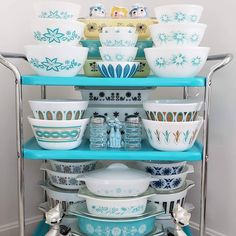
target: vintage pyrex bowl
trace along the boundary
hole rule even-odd
[[[84,23],[74,20],[68,20],[66,21],[50,19],[39,19],[32,22],[32,29],[35,42],[40,44],[61,45],[78,45],[79,41],[82,39],[85,25]]]
[[[79,197],[77,193],[78,193],[78,191],[59,189],[55,187],[48,183],[40,186],[46,191],[47,197],[47,201],[49,209],[55,207],[59,202],[61,205],[63,210],[66,212],[69,206],[70,205],[74,203],[80,202],[84,202],[86,200],[84,199]]]
[[[135,60],[138,48],[136,47],[101,47],[99,48],[101,57],[103,61],[117,61],[131,62]]]
[[[25,46],[25,48],[27,59],[30,64],[32,68],[38,75],[45,76],[71,77],[76,76],[82,69],[87,58],[88,48],[75,46],[65,46],[67,45],[62,46],[34,45]]]
[[[198,23],[185,23],[181,24],[174,23],[170,24],[155,24],[150,26],[150,30],[152,38],[156,47],[166,47],[193,46],[199,46],[203,38],[207,25]]]
[[[191,181],[187,180],[185,185],[181,188],[180,189],[167,192],[160,192],[154,196],[150,197],[149,200],[159,205],[159,204],[163,206],[166,215],[170,215],[172,212],[174,208],[178,203],[182,206],[184,205],[186,197],[188,190],[189,190],[195,186],[195,184]]]
[[[58,172],[69,173],[78,174],[86,172],[93,171],[94,170],[96,165],[96,161],[75,160],[49,160],[50,163],[53,170]]]
[[[78,174],[66,173],[59,172],[53,171],[50,165],[48,164],[42,164],[40,170],[46,171],[50,181],[50,184],[54,186],[62,189],[73,190],[77,190],[85,185],[81,182],[77,180],[77,178]]]
[[[190,149],[194,144],[199,132],[203,122],[202,116],[195,120],[197,121],[181,122],[164,122],[142,119],[147,135],[150,145],[155,149],[165,151],[184,151]]]
[[[108,34],[104,33],[100,33],[99,36],[101,44],[104,47],[135,47],[136,44],[138,39],[138,35],[135,33],[110,33]]]
[[[34,5],[34,9],[36,17],[44,19],[52,19],[71,20],[76,20],[78,19],[81,7],[80,5],[71,2],[61,1],[57,1],[51,0],[49,1],[37,1]]]
[[[182,187],[186,182],[186,178],[189,173],[193,173],[194,171],[194,170],[193,166],[189,165],[187,165],[183,171],[181,173],[173,175],[159,175],[155,177],[159,177],[154,181],[150,184],[154,189],[159,190],[166,191],[178,189]]]
[[[181,99],[175,99],[171,100],[153,100],[145,101],[143,104],[144,109],[149,120],[162,121],[174,122],[193,121],[195,120],[202,106],[203,102],[191,100]]]
[[[150,182],[154,180],[149,173],[146,173],[140,170],[134,169],[120,163],[114,163],[105,168],[101,169],[79,175],[78,180],[85,181],[88,189],[94,194],[99,196],[112,197],[124,197],[137,196],[144,193],[148,188]]]
[[[87,126],[89,119],[71,120],[44,120],[36,119],[28,117],[30,123],[36,139],[39,146],[45,149],[60,150],[66,150],[73,149],[77,147],[81,144],[83,136]]]
[[[183,4],[176,4],[174,5],[167,5],[159,6],[154,9],[155,15],[159,23],[174,23],[172,22],[179,23],[183,23],[187,22],[192,23],[198,23],[202,15],[203,7],[199,5]]]
[[[98,67],[99,70],[102,75],[107,78],[129,78],[134,76],[134,75],[137,71],[139,66],[139,62],[115,62],[111,61],[111,62],[98,61],[97,63]]]
[[[106,34],[115,33],[136,33],[136,29],[135,27],[121,26],[114,26],[116,27],[112,26],[114,27],[103,27],[102,29],[102,33],[108,33]]]
[[[136,163],[139,168],[151,174],[152,175],[160,175],[164,176],[175,175],[179,174],[184,170],[184,166],[185,168],[187,162],[185,161],[173,162],[175,161],[137,161]]]
[[[83,198],[86,199],[86,203],[88,211],[94,216],[98,217],[107,218],[107,217],[112,218],[124,218],[135,217],[139,215],[143,214],[146,208],[148,198],[154,195],[155,193],[154,189],[150,188],[144,193],[134,197],[114,198],[115,197],[108,198],[110,197],[104,197],[93,194],[86,188],[81,188],[78,193],[78,196]]]
[[[76,120],[81,119],[88,106],[88,101],[74,100],[70,99],[54,100],[44,99],[40,99],[42,100],[30,100],[29,103],[34,116],[36,119],[49,120]]]
[[[149,65],[154,74],[159,77],[170,77],[174,78],[183,77],[193,77],[197,75],[204,66],[207,59],[210,48],[206,47],[170,47],[166,48],[162,47],[160,48],[154,47],[156,48],[148,48],[144,49],[146,58]]]

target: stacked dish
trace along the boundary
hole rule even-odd
[[[154,24],[149,27],[153,41],[156,47],[145,49],[146,58],[151,69],[157,76],[164,77],[192,77],[197,75],[203,67],[207,59],[209,51],[209,47],[199,47],[205,32],[207,25],[198,23],[203,9],[201,6],[193,5],[185,5],[168,5],[155,8],[155,13],[159,24]]]
[[[77,75],[82,69],[88,54],[88,48],[80,47],[78,44],[83,35],[85,24],[76,20],[78,19],[80,10],[80,6],[76,4],[66,2],[48,1],[40,1],[35,6],[36,19],[32,22],[32,29],[35,42],[40,45],[31,45],[25,46],[26,56],[33,70],[38,74],[42,76],[49,76],[68,77]]]
[[[102,47],[99,48],[101,56],[103,61],[97,62],[98,68],[100,72],[104,77],[119,78],[128,78],[133,76],[136,72],[139,66],[139,62],[134,62],[138,49],[135,45],[137,44],[138,36],[135,31],[137,29],[133,27],[104,27],[99,35],[100,40]]]
[[[82,119],[84,113],[88,105],[88,101],[70,100],[37,100],[33,101],[29,101],[32,110],[35,118],[27,117],[30,123],[37,141],[40,146],[45,149],[67,150],[76,148],[80,145],[89,120],[88,118]]]

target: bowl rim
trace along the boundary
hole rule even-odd
[[[138,47],[128,47],[122,46],[124,47],[120,46],[101,46],[100,45],[99,50],[112,50],[113,52],[114,48],[116,50],[126,50],[130,49],[134,50],[138,50]]]
[[[169,51],[197,51],[197,52],[201,50],[204,51],[208,52],[210,51],[210,47],[202,47],[196,46],[198,47],[190,46],[192,47],[188,46],[183,46],[179,47],[173,46],[171,47],[158,47],[144,48],[144,52],[159,51],[166,51],[164,52]]]
[[[169,124],[176,126],[185,125],[189,124],[187,125],[199,124],[203,122],[203,118],[202,116],[198,116],[196,120],[192,121],[183,121],[179,122],[163,121],[155,121],[142,118],[142,121],[145,123],[149,123],[161,125],[163,126],[164,125],[171,125]]]
[[[29,100],[27,101],[31,104],[35,103],[33,104],[59,104],[63,105],[68,104],[89,104],[89,101],[84,100],[68,99],[39,99],[37,100]]]
[[[136,65],[138,66],[140,63],[141,62],[137,62],[135,61],[131,62],[119,61],[121,62],[113,61],[99,61],[95,62],[100,66],[103,65],[107,67],[107,65],[108,67],[110,63],[112,66],[116,66],[120,64],[122,66],[129,65],[127,64]]]
[[[32,124],[33,126],[32,122],[36,122],[39,124],[37,125],[42,125],[43,128],[45,124],[46,125],[56,125],[54,126],[59,128],[62,127],[63,122],[65,126],[66,125],[80,125],[84,126],[88,124],[85,123],[89,122],[89,119],[91,118],[86,118],[75,120],[47,120],[37,119],[32,116],[29,116],[27,117],[31,125]]]
[[[55,45],[41,44],[28,44],[30,45],[25,45],[24,47],[25,51],[27,51],[33,49],[38,49],[42,48],[43,50],[43,48],[48,50],[49,49],[62,50],[73,49],[72,51],[77,50],[81,50],[88,51],[89,49],[90,48],[76,45],[71,45],[61,44],[57,45],[53,44]]]
[[[35,18],[37,19],[33,19],[31,23],[31,27],[34,29],[39,27],[37,26],[40,26],[40,28],[47,28],[51,26],[52,25],[58,25],[58,26],[62,25],[64,26],[71,27],[72,24],[77,24],[78,26],[85,27],[86,25],[86,24],[82,22],[75,19],[61,20],[61,19],[41,18]],[[77,30],[79,30],[78,28]]]

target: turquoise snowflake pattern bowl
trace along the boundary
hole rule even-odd
[[[127,62],[131,62],[135,60],[137,54],[138,48],[136,47],[99,47],[100,52],[102,60],[110,62],[113,61],[122,62],[120,61]]]
[[[83,135],[86,129],[89,119],[71,120],[44,120],[36,119],[29,117],[28,118],[39,146],[45,149],[58,150],[67,150],[77,148],[81,144]]]
[[[162,122],[142,119],[144,126],[148,139],[150,145],[155,149],[163,151],[185,151],[191,148],[195,142],[201,127],[203,120],[200,116],[196,121],[182,122]]]
[[[184,4],[177,4],[175,5],[166,5],[157,7],[154,9],[155,13],[155,15],[159,23],[198,23],[201,17],[203,9],[203,7],[198,5]]]
[[[38,18],[43,19],[48,19],[73,20],[77,20],[79,17],[81,6],[77,4],[71,2],[59,1],[51,0],[49,1],[39,1],[34,4],[34,8],[35,14]]]
[[[152,38],[156,47],[167,47],[192,46],[198,46],[201,42],[203,38],[207,25],[203,24],[195,23],[189,23],[177,24],[171,23],[173,24],[156,24],[149,26]]]
[[[139,62],[107,62],[99,61],[101,62],[97,62],[98,68],[100,72],[104,77],[109,78],[128,78],[133,77],[133,76],[136,72],[137,71],[139,66]]]
[[[45,19],[39,20],[41,19],[34,21],[32,25],[32,29],[35,42],[40,44],[59,45],[63,44],[64,45],[78,45],[78,44],[81,39],[83,35],[85,24],[81,22],[72,20],[68,21],[55,20],[51,19],[47,20]]]
[[[63,47],[43,45],[28,45],[30,46],[25,46],[25,48],[27,59],[30,64],[32,68],[38,75],[45,76],[71,77],[76,76],[80,72],[84,65],[87,58],[88,52],[88,48],[81,47],[75,46],[64,45]]]
[[[208,47],[170,47],[166,48],[150,48],[144,49],[145,53],[146,59],[151,69],[156,76],[161,77],[170,77],[174,78],[179,77],[183,77],[183,78],[196,76],[201,70],[205,64],[210,50]]]

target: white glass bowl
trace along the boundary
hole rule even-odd
[[[42,76],[63,77],[72,77],[77,75],[82,69],[87,58],[88,52],[88,48],[81,47],[75,46],[71,46],[63,45],[65,46],[37,45],[28,45],[30,46],[25,46],[25,48],[27,59],[30,64],[32,68],[37,74]]]
[[[166,48],[148,48],[144,49],[146,58],[149,65],[154,74],[159,77],[169,77],[173,78],[184,77],[193,77],[197,75],[203,67],[205,65],[208,55],[210,49],[207,47],[170,47]]]

